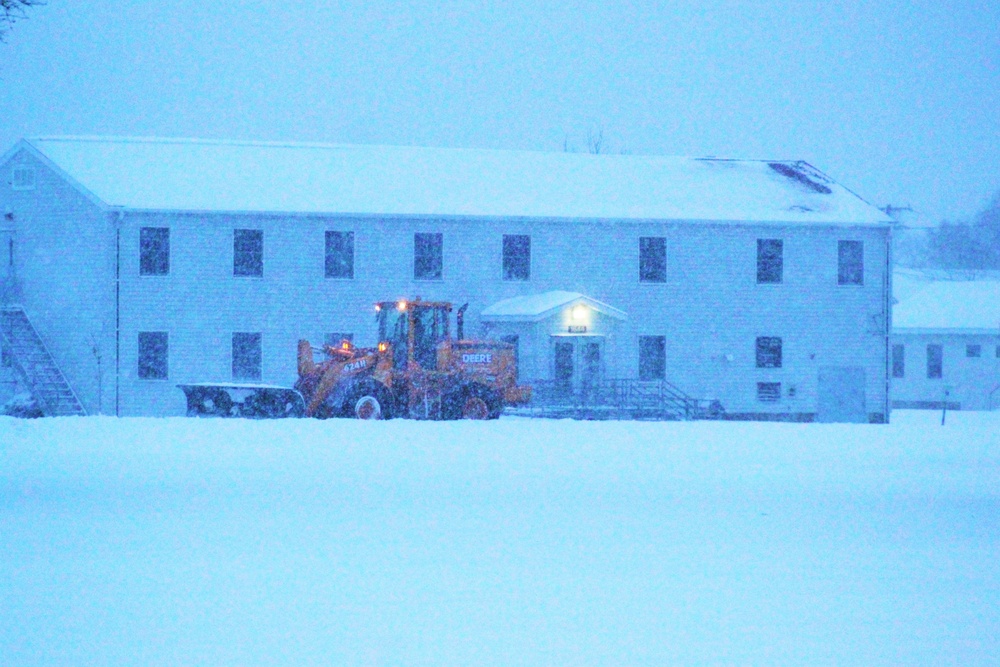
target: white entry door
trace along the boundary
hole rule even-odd
[[[819,367],[818,374],[817,422],[835,422],[868,423],[865,392],[865,369],[858,367]]]

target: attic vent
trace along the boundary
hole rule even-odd
[[[807,174],[794,166],[783,163],[776,162],[768,163],[770,168],[782,175],[797,182],[815,192],[822,194],[831,194],[832,190],[828,187],[811,179]]]
[[[12,172],[12,177],[11,184],[13,189],[18,190],[30,190],[35,188],[35,173],[34,169],[26,167],[15,167]]]

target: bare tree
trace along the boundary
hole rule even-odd
[[[5,33],[11,28],[16,21],[21,19],[26,18],[26,8],[45,4],[45,0],[0,0],[0,41],[4,40]]]

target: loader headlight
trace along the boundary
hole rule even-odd
[[[378,347],[378,351],[381,352],[385,352],[388,348],[388,344],[385,342],[379,342]]]
[[[407,308],[407,304],[406,300],[400,300],[397,304],[397,309],[400,311],[405,311]]]

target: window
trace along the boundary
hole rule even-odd
[[[778,402],[781,397],[781,383],[775,382],[757,382],[757,397],[760,402]]]
[[[513,371],[514,375],[514,380],[517,381],[519,374],[519,336],[515,334],[510,335],[504,335],[500,337],[500,341],[506,343],[513,345],[514,367]]]
[[[980,358],[982,350],[981,345],[977,344],[968,344],[966,347],[966,356],[970,358]]]
[[[639,379],[644,381],[665,379],[665,336],[639,336]]]
[[[927,377],[930,379],[940,379],[943,375],[943,346],[938,344],[929,344],[927,347]]]
[[[15,167],[12,171],[11,185],[13,190],[31,190],[35,188],[35,170],[29,167]]]
[[[503,235],[503,280],[525,281],[530,279],[531,252],[530,235]]]
[[[13,366],[13,355],[7,346],[2,345],[4,344],[0,340],[0,367],[8,368]]]
[[[138,377],[142,379],[166,379],[168,375],[168,332],[138,332]]]
[[[170,249],[169,228],[143,227],[140,231],[140,275],[167,275],[169,271]]]
[[[858,241],[843,240],[838,242],[838,285],[863,285],[863,241]]]
[[[892,346],[892,377],[897,378],[903,378],[905,375],[905,346],[901,344],[897,344]]]
[[[443,235],[439,233],[415,233],[414,238],[414,278],[420,280],[438,280],[442,278],[443,270]]]
[[[262,375],[261,371],[262,363],[262,333],[233,333],[232,340],[232,375],[234,381],[259,381]]]
[[[263,230],[235,229],[234,234],[233,276],[256,277],[263,277]]]
[[[347,231],[327,231],[325,246],[325,274],[326,278],[349,279],[354,279],[354,233]]]
[[[353,344],[353,333],[348,333],[332,332],[330,333],[326,333],[324,337],[324,344],[331,347],[338,348],[346,341]]]
[[[783,241],[779,239],[757,239],[757,284],[781,283],[783,279]]]
[[[779,337],[758,337],[756,340],[756,366],[759,368],[782,368],[782,339]]]
[[[646,282],[661,283],[666,282],[666,252],[665,237],[639,237],[639,264],[640,282]]]

